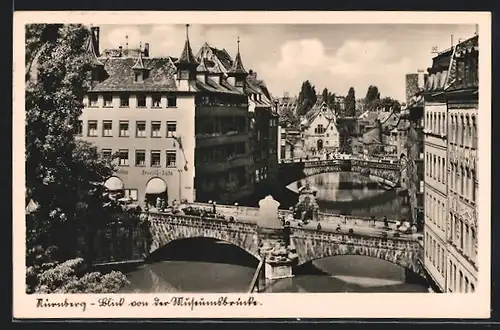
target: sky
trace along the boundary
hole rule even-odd
[[[354,87],[357,99],[364,97],[369,86],[374,85],[378,87],[382,98],[387,96],[403,101],[405,100],[405,74],[416,73],[418,69],[426,69],[432,64],[432,48],[436,46],[441,51],[450,48],[452,35],[455,43],[460,39],[465,39],[474,36],[475,25],[427,24],[320,24],[269,25],[257,24],[235,25],[201,25],[191,24],[189,28],[189,36],[194,54],[206,41],[210,46],[226,49],[234,59],[237,49],[237,38],[240,37],[240,51],[245,69],[256,71],[259,79],[263,79],[273,96],[280,97],[286,92],[290,95],[297,95],[303,81],[308,80],[315,86],[318,94],[325,88],[339,95],[346,95],[350,87]],[[168,56],[178,57],[182,50],[186,35],[186,25],[100,25],[100,49],[125,47],[127,35],[129,48],[137,48],[147,42],[150,44],[150,56]]]

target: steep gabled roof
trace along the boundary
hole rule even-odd
[[[141,91],[161,92],[164,91],[176,91],[177,89],[174,77],[176,68],[168,57],[164,58],[143,58],[143,66],[149,68],[150,72],[149,77],[139,84],[135,80],[133,69],[134,63],[138,60],[128,57],[124,58],[118,57],[116,58],[108,58],[104,59],[104,69],[107,74],[107,78],[93,86],[91,91],[96,92],[103,92],[122,91],[126,92]]]
[[[142,57],[142,53],[140,52],[138,57],[137,60],[132,68],[138,70],[142,70],[146,69],[144,65]]]
[[[95,45],[96,41],[93,39],[95,38],[92,32],[90,32],[87,39],[86,46],[86,50],[91,56],[92,60],[92,64],[96,66],[103,66],[103,64],[99,59],[99,55],[96,50]]]
[[[446,89],[455,89],[466,86],[461,86],[462,82],[459,80],[462,80],[465,73],[459,70],[457,66],[457,60],[461,57],[465,56],[473,52],[478,52],[479,48],[478,41],[478,37],[477,35],[456,45],[452,58],[448,74],[448,78],[446,86]],[[469,87],[477,87],[477,81],[472,83]],[[477,66],[469,69],[478,71],[477,70]],[[478,59],[476,57],[476,64]],[[478,56],[477,54],[474,56]],[[477,78],[477,71],[476,75]]]
[[[179,59],[174,63],[178,64],[191,65],[198,65],[198,63],[194,55],[193,54],[189,39],[188,33],[188,29],[189,25],[186,25],[186,38],[183,50]]]

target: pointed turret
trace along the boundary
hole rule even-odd
[[[245,79],[248,74],[244,68],[241,57],[240,52],[240,46],[239,48],[240,43],[239,36],[237,43],[238,43],[237,54],[231,68],[228,72],[228,82],[236,87],[241,91],[243,91],[245,84]]]
[[[148,75],[149,71],[144,64],[142,54],[142,43],[139,47],[138,57],[137,60],[132,68],[134,72],[136,82],[141,82],[148,78],[149,74]]]
[[[196,69],[199,64],[194,56],[190,45],[189,36],[189,24],[186,24],[186,39],[185,43],[184,48],[179,59],[175,63],[177,69],[176,78],[179,91],[180,90],[189,90],[189,82],[196,79]]]
[[[87,39],[86,50],[91,58],[91,64],[92,68],[91,73],[91,80],[93,85],[94,85],[101,81],[105,75],[104,65],[99,58],[99,27],[91,27],[90,32]]]

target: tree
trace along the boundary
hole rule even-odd
[[[365,109],[372,110],[376,109],[377,104],[377,100],[381,99],[380,98],[380,93],[377,86],[371,85],[370,85],[367,91],[365,98]]]
[[[327,103],[327,104],[329,103],[331,94],[329,92],[327,88],[324,88],[322,94],[322,101]]]
[[[90,31],[82,25],[51,25],[35,24],[26,27],[26,55],[29,71],[26,77],[25,95],[26,113],[26,199],[35,203],[37,208],[27,216],[27,238],[28,246],[36,244],[60,246],[61,250],[70,253],[72,244],[76,242],[75,231],[76,223],[83,217],[88,218],[102,210],[102,182],[115,171],[110,159],[105,159],[98,153],[97,148],[86,142],[80,142],[75,139],[75,130],[78,126],[83,107],[83,97],[90,87],[91,57],[85,47]]]
[[[355,116],[356,105],[355,92],[354,88],[352,87],[350,87],[350,88],[347,95],[345,99],[345,112],[346,116]]]
[[[312,86],[310,82],[307,80],[302,83],[301,90],[298,96],[298,100],[297,115],[302,116],[306,114],[312,107],[316,103],[317,99],[316,91],[314,86]]]
[[[401,109],[401,105],[398,100],[393,99],[390,97],[384,97],[384,98],[380,100],[379,104],[380,108],[387,112],[391,111],[392,112],[399,113]]]

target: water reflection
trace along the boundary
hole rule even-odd
[[[210,239],[201,238],[176,241],[170,244],[154,255],[150,263],[141,266],[127,273],[130,284],[120,292],[124,293],[196,292],[205,293],[243,293],[247,291],[258,261],[252,256],[234,245],[227,244]],[[360,256],[337,256],[316,260],[296,268],[294,277],[269,283],[266,292],[425,292],[427,288],[423,285],[405,283],[405,277],[403,268],[385,261],[373,258]]]
[[[353,172],[337,172],[333,173],[324,173],[311,176],[293,183],[287,187],[293,191],[298,191],[299,187],[308,182],[318,190],[317,194],[317,198],[320,211],[345,215],[387,217],[393,219],[399,219],[408,218],[409,214],[409,208],[403,202],[403,198],[394,191],[389,191],[382,187],[375,181],[359,173]]]

